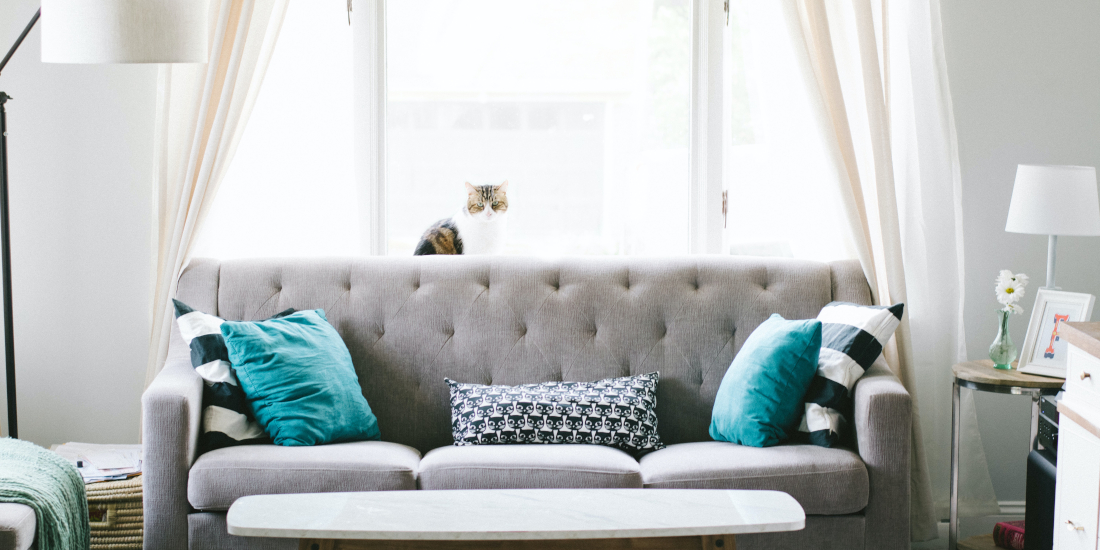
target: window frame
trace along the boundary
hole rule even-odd
[[[721,253],[726,249],[722,197],[725,188],[724,171],[727,152],[726,55],[728,48],[727,15],[730,0],[691,0],[692,22],[692,52],[690,113],[690,184],[689,249],[692,254]],[[357,0],[352,11],[354,104],[355,172],[361,211],[365,213],[360,222],[362,253],[372,255],[386,255],[388,246],[386,183],[386,110],[387,106],[386,33],[386,0]]]

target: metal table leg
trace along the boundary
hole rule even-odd
[[[1038,440],[1038,428],[1040,409],[1040,401],[1042,397],[1041,393],[1036,392],[1032,394],[1032,414],[1031,421],[1030,444],[1030,450],[1038,450],[1039,445]]]
[[[950,496],[949,541],[948,550],[957,550],[958,532],[958,496],[961,425],[960,394],[961,390],[959,384],[955,380],[952,391],[952,435],[950,481]]]

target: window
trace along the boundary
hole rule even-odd
[[[509,182],[509,252],[527,254],[628,254],[687,253],[688,248],[691,10],[690,0],[572,0],[548,3],[529,0],[404,0],[387,3],[386,14],[388,253],[410,256],[422,232],[434,221],[454,214],[465,202],[464,181],[476,184]]]
[[[711,253],[788,256],[825,260],[851,257],[835,192],[820,183],[832,166],[820,123],[810,115],[813,98],[784,26],[781,3],[731,0],[727,23],[723,0],[356,0],[349,27],[345,0],[292,0],[255,108],[205,225],[196,254],[220,257],[348,255],[367,254],[410,255],[423,231],[433,222],[455,214],[465,201],[464,183],[509,183],[509,253],[530,255]],[[721,216],[722,190],[728,190],[728,214]]]
[[[726,54],[728,131],[725,176],[729,196],[726,232],[729,253],[739,255],[795,257],[825,261],[854,257],[849,244],[837,194],[826,182],[837,180],[827,175],[834,169],[822,136],[827,130],[812,114],[813,92],[806,87],[798,52],[794,51],[783,27],[782,3],[733,0],[731,6]]]
[[[353,139],[352,34],[346,18],[346,0],[291,0],[275,49],[247,126],[223,181],[198,243],[195,255],[221,258],[356,255],[362,252],[359,227],[362,216],[353,166]]]

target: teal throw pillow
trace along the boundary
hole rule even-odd
[[[791,321],[774,314],[750,334],[728,369],[721,383],[715,400],[709,432],[713,439],[757,447],[773,446],[786,439],[797,430],[803,413],[803,398],[816,373],[822,338],[821,322],[815,319]]]
[[[328,323],[323,310],[299,311],[281,318],[252,322],[225,321],[220,327],[234,371],[259,423],[278,446],[305,446],[344,441],[381,439],[377,421],[362,393],[349,351],[337,331]]]

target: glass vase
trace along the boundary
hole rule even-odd
[[[1002,310],[998,310],[999,318],[999,330],[996,338],[989,348],[989,357],[994,363],[995,369],[1012,370],[1012,363],[1017,357],[1017,351],[1011,338],[1008,325],[1011,312]]]

